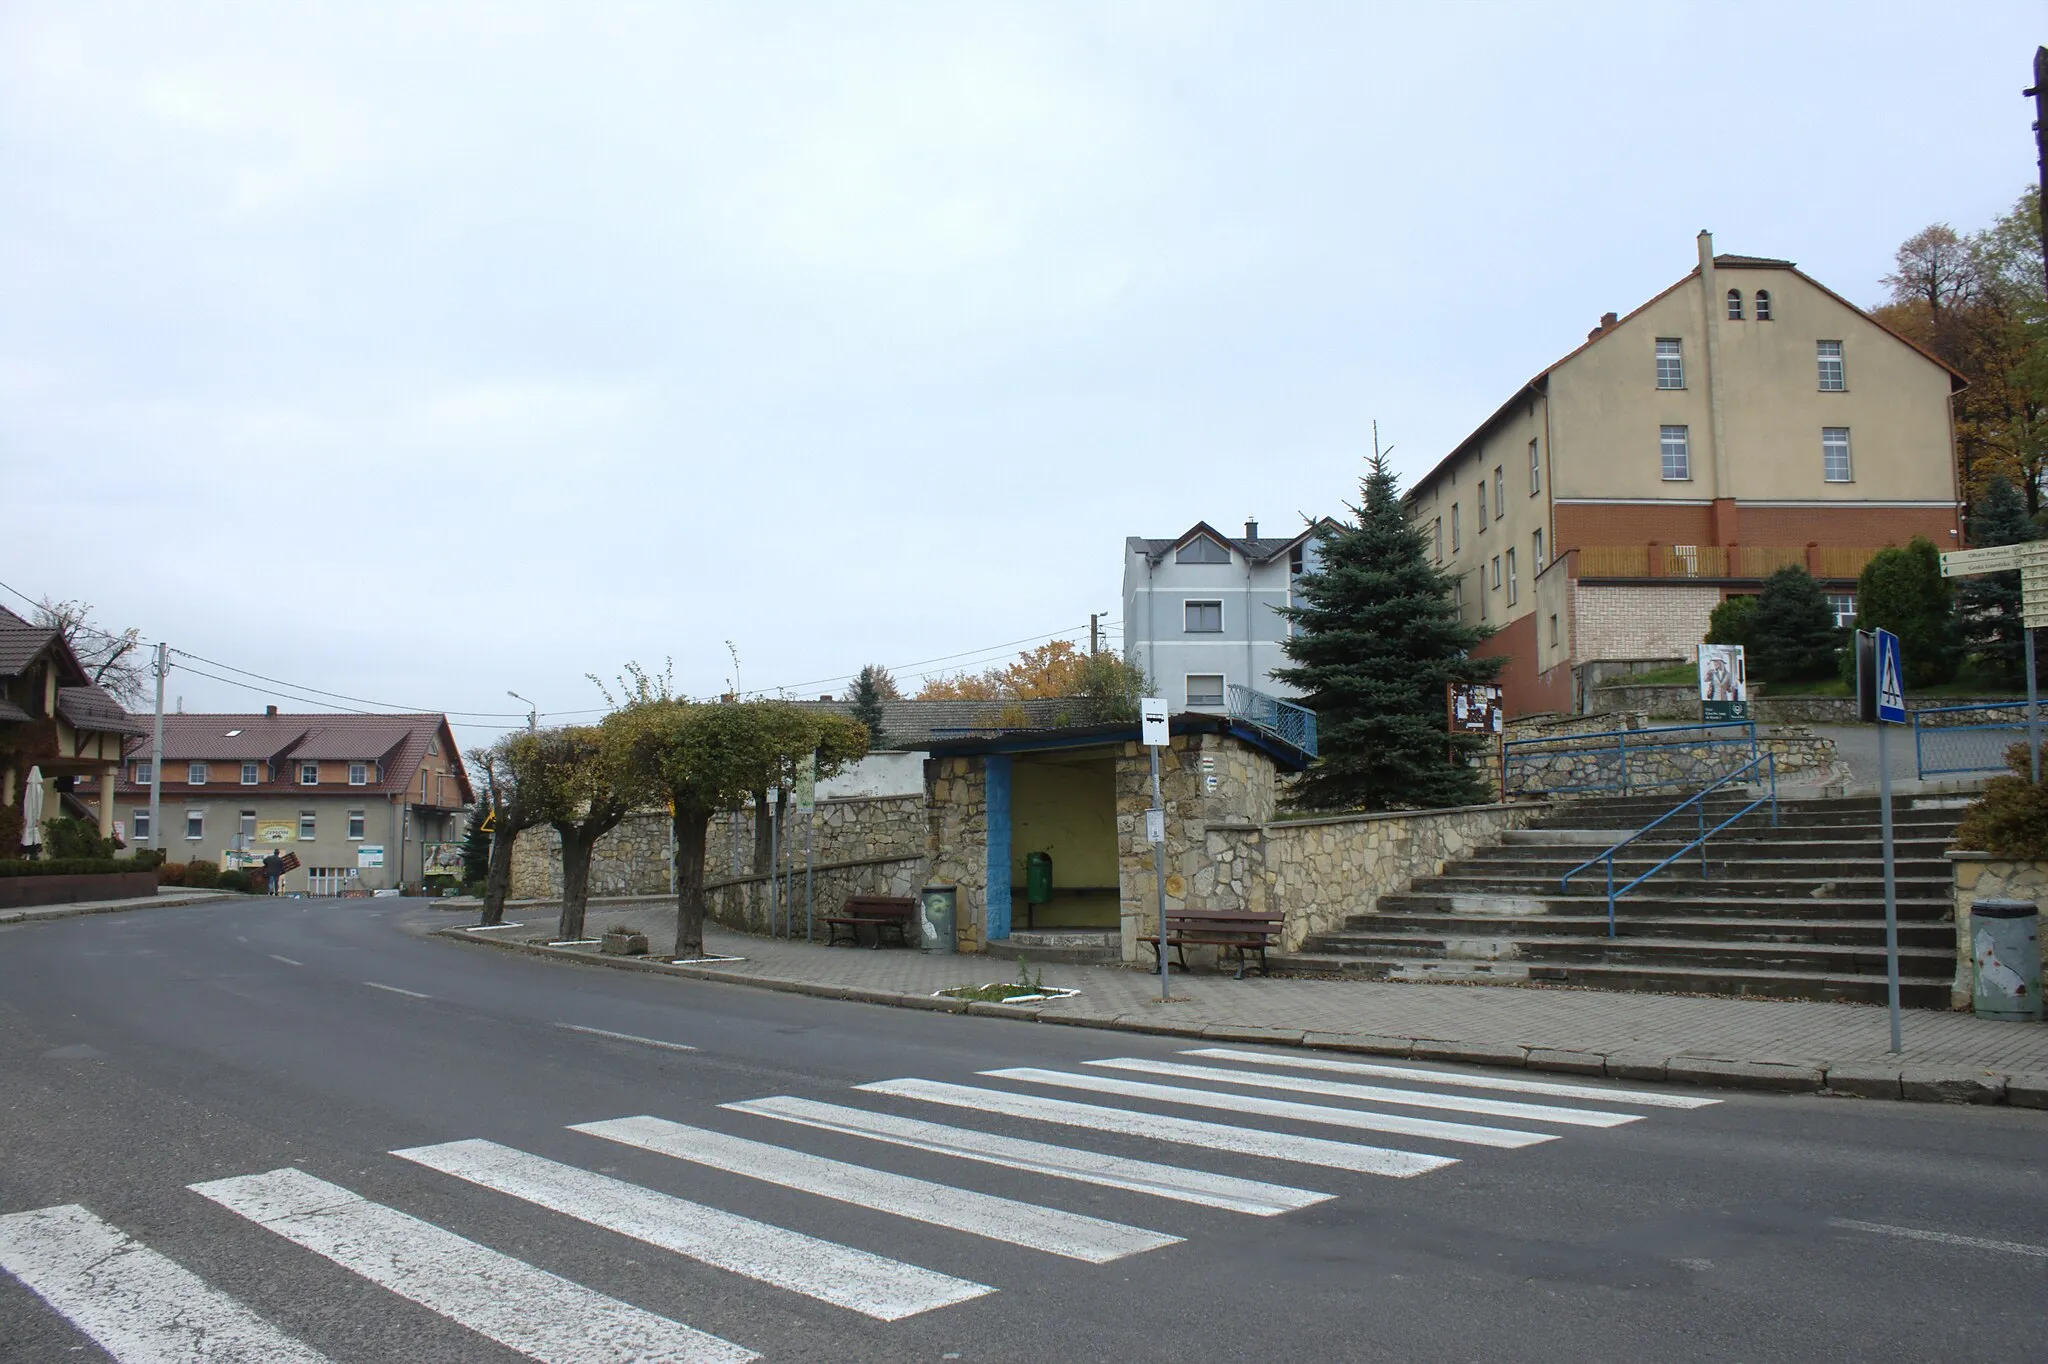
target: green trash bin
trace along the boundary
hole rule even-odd
[[[956,932],[957,912],[957,887],[950,884],[931,884],[921,888],[920,921],[921,951],[936,954],[956,954],[958,949]]]
[[[2007,1021],[2039,1021],[2043,1018],[2042,968],[2038,907],[2030,902],[2011,900],[1982,900],[1971,905],[1969,927],[1974,980],[1973,1009],[1978,1017]]]
[[[1027,854],[1024,860],[1026,876],[1026,899],[1030,905],[1046,904],[1052,896],[1052,860],[1048,852],[1034,851]]]

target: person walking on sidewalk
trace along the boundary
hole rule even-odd
[[[262,865],[268,884],[268,893],[274,896],[282,893],[280,884],[284,869],[283,857],[274,850],[263,859]]]

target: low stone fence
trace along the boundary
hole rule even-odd
[[[1753,756],[1745,729],[1733,725],[1720,727],[1631,727],[1623,734],[1565,736],[1509,745],[1506,772],[1506,794],[1511,798],[1554,796],[1689,792],[1736,771]],[[1839,758],[1832,740],[1803,726],[1786,725],[1757,738],[1756,751],[1773,754],[1778,785],[1825,786],[1848,781],[1849,771]]]
[[[1600,718],[1617,719],[1623,714],[1642,713],[1659,720],[1697,722],[1701,705],[1696,684],[1616,684],[1587,690],[1589,713]],[[1852,696],[1770,696],[1761,684],[1752,684],[1751,718],[1763,725],[1851,725],[1859,723],[1856,699]],[[1999,709],[1978,713],[1984,718],[1966,721],[1972,723],[1995,723],[2003,720],[2024,721],[2024,704],[2007,698],[1965,699],[1908,697],[1908,711],[1938,710],[1950,707],[1997,704]]]
[[[1967,1010],[1973,1005],[1974,977],[1971,907],[1978,900],[2004,899],[2030,901],[2048,911],[2048,862],[2002,858],[1990,853],[1951,849],[1946,855],[1950,862],[1956,931],[1956,967],[1951,989],[1951,1008]],[[2044,974],[2048,974],[2048,933],[2042,936]]]
[[[914,897],[927,880],[928,861],[921,855],[819,862],[811,868],[810,899],[817,919],[837,913],[848,897],[855,895],[881,895]],[[737,931],[766,935],[770,930],[770,881],[785,879],[763,875],[706,881],[706,911],[708,919]],[[800,866],[788,881],[796,925],[805,921],[805,876]],[[819,922],[817,935],[820,942],[827,940],[823,923]]]
[[[1192,902],[1204,907],[1285,913],[1284,949],[1297,950],[1309,935],[1339,928],[1347,915],[1372,912],[1380,896],[1407,888],[1418,878],[1439,874],[1447,862],[1499,842],[1504,831],[1526,827],[1551,808],[1547,803],[1520,803],[1426,811],[1359,814],[1254,824],[1211,823],[1205,827],[1206,865],[1194,875]]]

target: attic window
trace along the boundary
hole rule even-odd
[[[1760,289],[1756,293],[1754,299],[1754,316],[1757,321],[1772,321],[1771,308],[1771,298],[1768,291]]]
[[[1740,289],[1729,289],[1726,296],[1728,320],[1739,321],[1744,320],[1744,308],[1742,295]]]
[[[1183,564],[1227,564],[1232,561],[1229,551],[1212,539],[1199,536],[1176,552],[1176,562]]]
[[[239,736],[243,733],[242,729],[238,728],[227,731],[224,737],[235,737]]]

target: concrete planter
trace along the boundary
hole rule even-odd
[[[154,870],[143,871],[40,876],[0,877],[0,908],[16,908],[146,897],[156,895],[157,883]]]
[[[649,952],[649,941],[643,933],[612,930],[605,932],[600,941],[600,951],[606,955],[629,956],[643,956]]]
[[[1985,852],[1950,850],[1946,855],[1951,864],[1956,930],[1956,971],[1951,989],[1950,1006],[1961,1011],[1971,1009],[1974,982],[1971,945],[1970,906],[1978,900],[2006,899],[2032,901],[2048,912],[2048,861],[2007,859]],[[2048,940],[2044,940],[2043,958],[2048,958]]]

